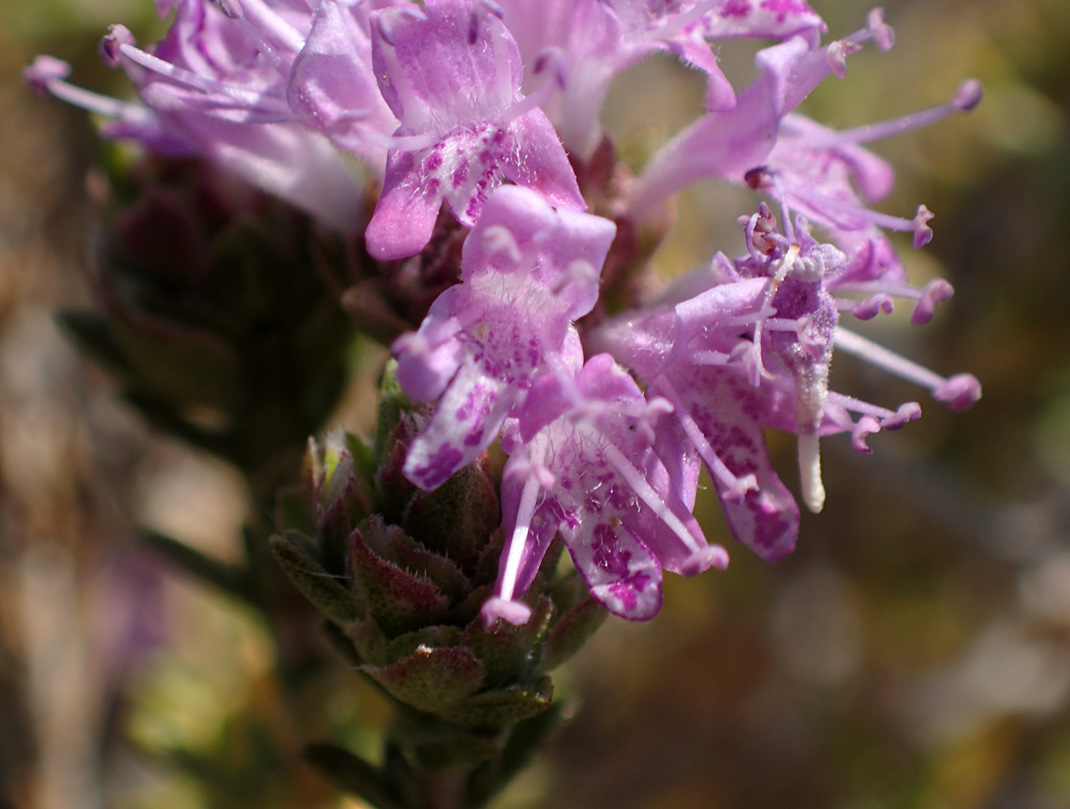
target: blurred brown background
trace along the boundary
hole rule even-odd
[[[1066,242],[1070,234],[1070,5],[1061,0],[901,0],[884,6],[899,39],[890,54],[867,51],[852,58],[846,80],[831,79],[807,102],[810,114],[838,128],[886,118],[945,101],[966,76],[983,80],[987,98],[974,113],[873,147],[898,167],[900,188],[882,209],[902,213],[923,202],[936,213],[934,242],[919,253],[903,247],[915,278],[947,276],[958,292],[925,329],[911,329],[898,314],[866,332],[941,372],[973,371],[984,383],[984,399],[967,414],[951,415],[922,395],[842,356],[833,367],[833,387],[886,405],[920,397],[925,417],[900,433],[876,436],[873,457],[856,456],[844,440],[825,441],[827,508],[804,521],[797,553],[771,568],[725,538],[734,559],[726,573],[667,581],[664,613],[647,626],[611,621],[557,680],[575,715],[554,746],[501,801],[500,806],[595,809],[1060,809],[1070,805],[1070,272]],[[273,767],[269,748],[290,756],[303,740],[289,737],[270,681],[272,646],[255,620],[223,597],[191,583],[135,544],[134,525],[150,524],[224,558],[234,554],[244,508],[241,485],[230,471],[173,443],[154,439],[116,399],[106,377],[80,358],[53,326],[52,310],[89,300],[81,270],[93,236],[84,178],[94,150],[90,124],[82,113],[34,96],[21,85],[20,69],[39,51],[74,62],[78,84],[122,94],[123,78],[100,67],[95,46],[107,24],[121,20],[150,38],[154,23],[148,0],[0,0],[0,808],[27,809],[356,805],[323,791],[303,769]],[[669,133],[698,113],[701,87],[667,60],[622,77],[606,118],[624,140]],[[710,183],[688,193],[661,266],[670,273],[741,248],[732,222],[755,202]],[[353,747],[372,746],[384,706],[342,670],[323,690],[331,721]],[[837,36],[859,28],[869,5],[853,0],[813,2]],[[745,81],[754,45],[734,43],[722,53],[731,75]],[[777,436],[780,468],[793,486],[793,443]],[[710,539],[725,533],[714,503],[703,504]],[[339,418],[358,427],[367,414],[346,412]],[[218,771],[199,772],[193,762],[217,761]],[[241,730],[267,727],[265,739]]]

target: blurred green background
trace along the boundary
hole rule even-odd
[[[925,416],[900,433],[876,436],[872,457],[854,455],[845,440],[824,442],[828,502],[822,515],[805,517],[795,555],[770,567],[731,542],[709,497],[700,504],[711,541],[721,536],[734,556],[727,572],[667,581],[665,610],[646,626],[611,620],[557,680],[574,718],[552,747],[500,802],[500,806],[569,809],[1060,809],[1070,806],[1070,268],[1065,240],[1070,238],[1070,5],[1061,0],[903,0],[884,4],[898,42],[888,55],[869,50],[852,57],[846,80],[829,79],[806,104],[811,115],[838,128],[886,118],[945,101],[969,75],[983,80],[987,98],[974,113],[873,147],[897,166],[900,186],[881,209],[902,214],[923,202],[936,214],[934,240],[922,251],[902,250],[917,281],[942,274],[958,291],[929,327],[914,330],[898,314],[866,332],[942,373],[970,370],[982,380],[985,396],[971,412],[955,415],[921,397]],[[245,515],[241,485],[232,472],[171,442],[155,439],[116,400],[105,376],[78,357],[52,324],[52,310],[89,301],[82,270],[93,239],[85,176],[94,151],[90,125],[82,113],[31,95],[19,73],[38,51],[69,59],[80,85],[122,94],[123,78],[100,67],[95,48],[108,23],[122,21],[149,39],[156,25],[148,0],[0,0],[0,808],[25,809],[349,806],[293,760],[300,745],[272,680],[272,645],[253,617],[137,548],[133,526],[148,523],[225,559],[237,553],[236,527]],[[698,114],[701,86],[680,67],[661,60],[621,77],[606,118],[624,142],[664,136]],[[733,221],[755,207],[749,196],[710,183],[689,191],[659,265],[667,274],[742,248]],[[385,706],[342,667],[323,680],[312,727],[357,749],[373,749]],[[833,366],[833,387],[884,405],[921,395],[841,356]],[[813,2],[836,36],[859,28],[869,5],[853,0]],[[734,42],[722,54],[732,76],[746,81],[754,45]],[[359,386],[338,420],[358,429],[368,423]],[[793,486],[793,442],[772,436],[784,478]]]

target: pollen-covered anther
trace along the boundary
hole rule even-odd
[[[123,45],[135,46],[136,42],[134,36],[126,26],[119,24],[109,26],[109,32],[101,40],[99,47],[99,55],[104,64],[111,68],[119,68]]]
[[[759,205],[759,211],[748,217],[741,217],[736,221],[745,227],[745,235],[749,251],[756,255],[769,256],[776,251],[780,244],[777,238],[776,220],[766,204],[762,201]]]
[[[24,79],[35,93],[43,97],[48,95],[50,91],[49,86],[51,82],[66,80],[71,74],[72,70],[70,65],[66,62],[51,56],[44,55],[36,57],[32,63],[22,71]]]
[[[923,288],[919,299],[911,316],[911,323],[915,325],[924,325],[931,321],[936,305],[945,302],[953,296],[954,289],[945,279],[935,279]]]
[[[883,9],[878,7],[871,10],[867,17],[867,26],[878,48],[883,52],[887,52],[894,46],[895,38],[894,30],[885,22],[884,17]]]
[[[827,49],[826,56],[829,65],[835,75],[842,79],[847,75],[847,66],[846,61],[847,57],[859,51],[862,46],[858,43],[847,40],[840,40],[830,44]]]
[[[745,173],[743,178],[746,185],[753,190],[771,187],[773,183],[772,175],[768,168],[764,166],[759,166],[749,170]],[[741,217],[736,221],[742,225],[746,225],[749,217]]]
[[[862,301],[850,305],[850,310],[854,317],[860,320],[866,321],[872,319],[882,312],[888,314],[894,311],[894,302],[891,296],[885,293],[879,293],[869,297]]]
[[[983,98],[983,87],[979,81],[975,79],[969,79],[961,84],[956,93],[951,103],[954,108],[961,112],[968,112],[972,110],[980,103]]]
[[[919,419],[922,412],[920,404],[916,402],[908,402],[901,405],[893,415],[883,418],[880,422],[881,429],[886,430],[897,430],[901,428],[911,421]]]
[[[802,255],[794,264],[792,268],[793,274],[799,279],[808,282],[816,282],[821,281],[824,277],[826,269],[824,259],[820,252],[815,252],[810,255]]]
[[[950,377],[933,390],[933,396],[940,401],[946,402],[952,411],[962,411],[969,408],[978,401],[981,396],[981,383],[972,374],[964,373]]]
[[[914,231],[913,246],[918,249],[928,243],[931,239],[933,234],[932,230],[927,223],[934,218],[934,214],[924,205],[920,205],[913,221],[913,233]]]

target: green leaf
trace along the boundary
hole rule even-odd
[[[425,575],[411,573],[382,558],[368,545],[360,531],[354,531],[349,542],[351,573],[369,613],[388,636],[396,636],[425,626],[439,623],[449,607],[449,600]]]
[[[361,618],[362,610],[357,599],[338,577],[332,575],[320,565],[311,552],[311,541],[303,534],[293,530],[270,537],[270,547],[283,570],[299,590],[332,621],[344,628]]]
[[[450,720],[469,727],[486,728],[503,728],[538,715],[545,711],[552,705],[553,685],[550,677],[541,677],[533,687],[514,686],[469,697],[462,703],[441,714]]]
[[[562,664],[575,654],[603,623],[609,612],[592,598],[587,596],[584,600],[560,617],[552,626],[547,637],[540,669],[544,671],[549,671]]]
[[[396,663],[382,667],[364,667],[364,671],[398,700],[419,710],[449,718],[450,710],[477,689],[483,676],[483,667],[470,650],[462,647],[430,647],[422,644],[409,656]]]
[[[407,533],[430,550],[448,556],[465,571],[475,571],[489,538],[502,523],[497,489],[478,461],[459,470],[433,492],[418,492],[410,502],[402,523]]]
[[[491,629],[486,628],[482,620],[475,619],[464,632],[464,644],[472,649],[485,667],[485,677],[482,685],[484,689],[495,689],[526,681],[542,655],[542,641],[548,628],[553,608],[549,598],[541,596],[533,607],[532,615],[523,625],[515,626],[499,619]]]

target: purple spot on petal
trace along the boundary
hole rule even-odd
[[[423,172],[428,173],[434,172],[436,170],[442,165],[443,159],[441,153],[441,151],[436,149],[431,152],[424,160],[422,168]]]
[[[738,17],[740,18],[748,16],[751,12],[751,5],[749,0],[730,0],[720,8],[718,13],[723,17]]]
[[[467,446],[477,446],[483,441],[484,430],[482,424],[479,424],[468,433],[463,440],[463,443]]]
[[[445,443],[428,460],[427,464],[414,470],[413,476],[428,489],[433,489],[446,480],[456,469],[463,457],[460,451]]]
[[[607,588],[610,596],[619,602],[625,611],[630,611],[634,610],[638,602],[638,597],[636,591],[627,584],[623,582],[615,582]]]
[[[468,165],[466,161],[461,161],[453,173],[451,180],[453,189],[455,190],[461,187],[468,177]]]

